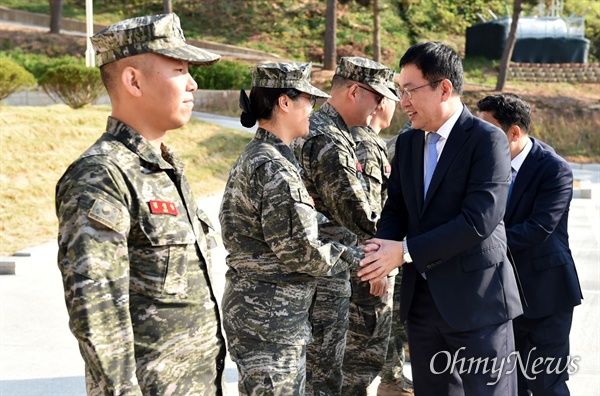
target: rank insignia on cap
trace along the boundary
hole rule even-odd
[[[175,203],[166,201],[156,200],[150,200],[149,203],[151,213],[156,214],[178,215],[178,211]]]
[[[88,214],[88,217],[112,229],[114,228],[117,222],[120,212],[119,208],[106,200],[102,198],[97,198],[94,202]]]

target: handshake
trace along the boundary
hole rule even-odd
[[[374,238],[366,241],[362,248],[365,254],[365,258],[360,261],[359,266],[362,267],[356,274],[364,281],[369,281],[371,284],[371,294],[378,295],[373,293],[375,285],[384,280],[391,271],[405,264],[403,246],[403,242],[398,241]]]

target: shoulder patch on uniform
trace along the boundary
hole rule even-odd
[[[118,207],[113,204],[102,198],[96,198],[88,214],[88,217],[110,228],[114,228],[116,224],[120,211]]]

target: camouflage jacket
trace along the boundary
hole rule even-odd
[[[71,330],[77,339],[85,362],[88,394],[103,395],[177,394],[182,395],[219,394],[225,349],[220,329],[220,318],[208,275],[209,249],[206,236],[211,223],[197,207],[183,171],[183,165],[163,144],[161,155],[141,136],[126,125],[109,116],[106,133],[71,165],[59,181],[56,190],[56,208],[59,221],[59,242],[58,264],[62,274]]]
[[[349,129],[340,115],[327,101],[320,109],[311,115],[309,135],[295,140],[293,145],[296,156],[303,170],[303,180],[309,193],[314,200],[316,209],[326,217],[327,221],[320,225],[319,230],[322,237],[341,242],[347,245],[354,245],[375,235],[379,212],[371,205],[365,192],[366,186],[362,173],[362,168],[355,154],[355,145]]]
[[[358,126],[351,129],[352,136],[356,145],[356,155],[359,162],[362,166],[364,179],[366,184],[366,193],[373,209],[380,214],[387,197],[387,185],[389,176],[391,171],[391,167],[387,157],[387,148],[385,143],[381,138],[371,127]]]
[[[224,244],[228,252],[227,263],[229,267],[223,301],[224,327],[227,334],[284,344],[301,345],[311,341],[311,331],[308,320],[308,313],[316,285],[314,276],[332,275],[346,270],[351,266],[357,266],[357,259],[340,243],[323,244],[319,241],[316,214],[311,199],[302,182],[299,169],[291,149],[277,137],[264,129],[259,128],[254,139],[248,144],[230,172],[219,216]]]

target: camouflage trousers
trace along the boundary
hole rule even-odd
[[[343,382],[342,395],[366,396],[368,387],[379,374],[385,363],[392,323],[392,301],[394,286],[394,277],[388,277],[388,289],[385,295],[381,297],[371,296],[369,283],[353,277],[352,282],[352,296],[350,300],[349,319],[349,329],[347,335],[343,367]]]
[[[395,280],[393,296],[393,305],[392,328],[386,359],[383,369],[380,375],[382,383],[392,383],[402,377],[403,368],[405,360],[405,355],[404,350],[408,340],[405,324],[401,323],[399,316],[400,302],[400,295],[402,276],[403,271],[401,266]]]
[[[228,343],[231,359],[236,363],[238,370],[238,390],[240,396],[304,396],[306,380],[306,345],[290,345],[260,341],[256,339],[242,338],[228,336]]]
[[[338,396],[342,394],[342,367],[348,327],[348,317],[350,290],[349,279],[349,271],[332,277],[317,278],[317,289],[310,313],[313,341],[307,345],[307,375],[306,392],[307,396]]]

